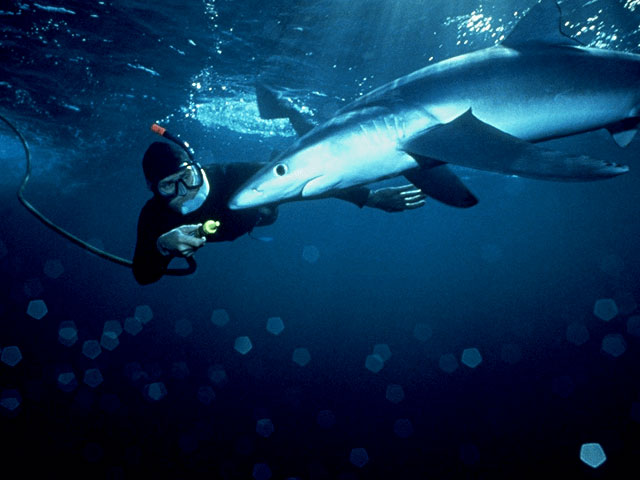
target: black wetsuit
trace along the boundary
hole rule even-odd
[[[137,231],[137,241],[133,261],[133,274],[139,284],[149,284],[159,280],[164,274],[173,256],[163,256],[158,250],[156,242],[159,236],[181,225],[198,224],[211,219],[220,221],[221,225],[215,234],[207,238],[208,242],[232,241],[239,237],[252,231],[255,226],[272,224],[277,215],[276,206],[265,219],[264,209],[254,209],[232,210],[228,209],[228,202],[233,193],[251,176],[264,165],[257,163],[234,163],[223,165],[212,165],[204,167],[210,186],[210,192],[202,206],[193,212],[183,215],[169,208],[164,200],[155,196],[147,202],[140,213]],[[365,187],[356,187],[338,193],[334,197],[348,201],[361,207],[365,204],[370,191]]]

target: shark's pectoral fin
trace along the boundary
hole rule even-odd
[[[619,146],[624,147],[629,145],[635,136],[640,125],[640,117],[634,116],[635,117],[630,117],[614,124],[608,125],[607,129]]]
[[[545,149],[515,137],[479,120],[469,110],[450,122],[427,129],[413,136],[402,144],[401,149],[412,155],[418,155],[461,166],[500,173],[540,179],[567,181],[586,181],[613,177],[628,172],[628,167],[604,162],[585,155],[574,155],[563,152]]]
[[[424,166],[404,172],[404,176],[424,193],[433,198],[447,205],[463,208],[467,208],[475,205],[479,202],[475,196],[449,168],[445,163],[438,162],[433,166],[426,166],[425,158],[415,155],[413,156],[419,164]],[[429,165],[433,165],[433,161],[429,161]]]

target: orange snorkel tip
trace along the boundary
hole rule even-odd
[[[151,125],[151,130],[155,133],[161,136],[164,136],[166,129],[155,123]]]

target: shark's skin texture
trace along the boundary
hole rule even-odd
[[[310,131],[248,181],[230,200],[230,209],[241,209],[271,203],[319,197],[331,191],[374,182],[403,174],[424,181],[418,186],[437,199],[454,206],[470,206],[476,202],[464,202],[470,194],[446,164],[533,178],[567,181],[585,181],[609,178],[627,172],[628,167],[601,161],[590,157],[545,149],[535,143],[607,127],[620,145],[625,146],[631,141],[640,120],[640,55],[584,47],[560,32],[560,10],[553,0],[542,0],[520,21],[502,44],[439,62],[398,79],[371,92],[337,112],[333,118]]]

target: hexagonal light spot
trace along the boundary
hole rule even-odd
[[[78,340],[78,331],[76,326],[73,321],[63,321],[60,325],[58,331],[58,341],[63,345],[69,347],[74,345]]]
[[[60,277],[64,271],[64,268],[60,260],[55,259],[51,259],[46,261],[43,268],[44,274],[48,277],[52,279],[56,279]]]
[[[482,356],[477,348],[468,348],[463,351],[461,358],[461,362],[465,365],[471,368],[476,368],[482,361]]]
[[[384,360],[380,355],[376,354],[371,354],[366,357],[365,362],[365,367],[369,370],[374,373],[378,373],[384,366]]]
[[[409,419],[398,419],[394,424],[393,430],[396,435],[401,438],[407,438],[413,434],[413,427]]]
[[[334,426],[336,422],[335,414],[330,410],[321,410],[317,415],[316,421],[321,428],[328,429]]]
[[[258,463],[254,465],[252,475],[255,480],[269,480],[272,476],[272,472],[268,465],[264,463]]]
[[[433,332],[430,326],[424,323],[419,323],[414,326],[413,335],[417,340],[421,341],[425,341],[429,340],[432,336]]]
[[[143,325],[147,324],[153,317],[153,313],[151,308],[147,305],[140,305],[136,307],[134,313],[134,317],[139,319]]]
[[[284,329],[284,323],[280,317],[272,317],[268,318],[266,328],[268,332],[274,335],[279,335]]]
[[[95,388],[100,385],[103,381],[103,376],[98,368],[92,368],[86,370],[84,376],[84,383],[93,388]]]
[[[451,354],[445,354],[440,357],[439,362],[439,366],[444,372],[448,373],[452,373],[457,369],[459,365],[457,360],[455,356]]]
[[[0,356],[0,361],[5,364],[11,367],[16,366],[23,358],[19,348],[16,346],[8,346],[3,349]]]
[[[640,337],[640,315],[636,315],[629,317],[627,321],[627,332],[632,335],[638,337]]]
[[[623,336],[619,334],[608,334],[603,338],[602,345],[602,350],[612,356],[617,358],[618,357],[625,353],[627,346]]]
[[[264,418],[257,421],[256,426],[256,433],[264,438],[268,438],[274,431],[274,426],[271,419],[267,418]]]
[[[351,451],[349,459],[351,463],[355,466],[359,468],[364,467],[368,463],[369,459],[368,453],[367,453],[366,449],[362,448],[355,448]]]
[[[571,343],[577,346],[582,345],[588,341],[590,337],[589,332],[585,325],[579,322],[574,322],[567,327],[566,336],[567,340]]]
[[[402,386],[395,384],[391,384],[387,386],[386,395],[386,399],[392,403],[396,404],[401,402],[405,398],[405,394]]]
[[[603,449],[599,443],[586,443],[581,446],[580,453],[580,459],[587,465],[595,469],[602,465],[606,460],[606,456]]]
[[[153,401],[159,401],[163,399],[167,395],[167,391],[166,387],[163,382],[155,382],[145,386],[145,395],[148,400]]]
[[[120,322],[116,320],[110,320],[106,322],[105,323],[103,329],[103,333],[109,332],[114,333],[116,337],[120,336],[123,330],[122,326]]]
[[[198,388],[197,397],[200,402],[205,405],[210,405],[215,399],[215,393],[212,387],[208,386],[202,386]]]
[[[311,356],[309,352],[306,348],[296,348],[293,353],[292,358],[293,362],[303,367],[307,365],[311,361]]]
[[[228,312],[224,309],[215,309],[212,313],[211,318],[211,322],[215,325],[219,327],[223,327],[229,323],[230,319]]]
[[[124,330],[129,334],[133,336],[137,335],[142,329],[142,323],[140,319],[136,317],[129,317],[125,319],[124,326]]]
[[[227,375],[224,369],[221,365],[214,365],[208,368],[208,376],[212,383],[216,385],[221,385],[227,381]]]
[[[43,318],[48,312],[48,310],[44,301],[40,299],[36,300],[33,300],[29,302],[27,310],[27,314],[33,318],[39,320]]]
[[[22,400],[20,393],[14,389],[9,389],[1,391],[3,392],[0,395],[0,407],[1,407],[10,412],[14,412],[21,404]]]
[[[181,337],[185,338],[191,334],[193,330],[192,325],[190,321],[184,318],[177,320],[175,327],[175,333]]]
[[[234,343],[234,349],[239,353],[243,355],[247,354],[253,347],[250,338],[246,336],[237,337]]]
[[[615,317],[618,313],[618,308],[614,300],[610,298],[606,298],[604,299],[600,299],[595,302],[594,308],[593,312],[595,316],[605,321],[609,321]]]
[[[380,356],[384,362],[388,361],[392,355],[389,346],[386,344],[376,344],[373,349],[373,354],[376,354]]]
[[[58,386],[62,391],[66,392],[70,392],[74,390],[78,385],[77,380],[75,374],[71,371],[65,371],[57,375],[57,382]]]
[[[319,260],[320,253],[319,249],[313,245],[308,245],[303,248],[302,258],[309,263],[315,263]]]
[[[88,340],[83,343],[82,351],[85,356],[91,359],[95,359],[100,355],[102,350],[100,344],[97,340]]]
[[[109,331],[103,333],[101,337],[100,344],[103,348],[109,351],[113,351],[119,344],[119,340],[117,335],[113,332]]]

